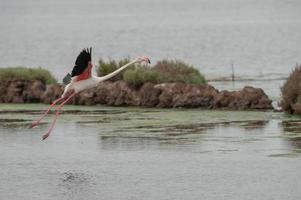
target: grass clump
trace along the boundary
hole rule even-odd
[[[207,83],[203,75],[195,68],[191,65],[187,64],[182,61],[176,60],[163,60],[157,62],[153,69],[159,73],[157,74],[160,74],[159,78],[161,83],[166,82],[180,82],[188,84],[203,84]]]
[[[159,82],[158,77],[159,77],[159,73],[155,71],[150,68],[146,67],[139,67],[135,69],[130,69],[126,71],[123,75],[123,80],[127,82],[130,85],[137,88],[141,87],[144,83],[148,82],[155,83],[155,84]]]
[[[1,68],[0,71],[0,80],[14,79],[15,78],[31,81],[34,80],[39,80],[45,84],[48,84],[57,83],[57,81],[54,77],[48,70],[40,68],[35,68],[17,67],[14,67],[10,68]]]
[[[301,65],[297,64],[295,68],[288,78],[284,84],[281,89],[282,97],[280,104],[283,110],[291,114],[301,114]]]
[[[158,62],[152,67],[147,67],[144,65],[138,65],[132,66],[128,68],[116,76],[111,79],[111,81],[124,80],[130,85],[136,87],[141,87],[144,83],[149,82],[156,84],[159,83],[166,83],[179,82],[189,84],[206,84],[206,81],[203,75],[196,69],[192,66],[181,61],[177,60],[163,60]],[[130,61],[129,57],[118,61],[110,60],[107,62],[102,59],[99,60],[99,67],[97,68],[97,72],[98,76],[103,76],[108,74],[116,70]]]

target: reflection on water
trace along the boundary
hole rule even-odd
[[[287,142],[288,140],[289,145],[294,149],[299,152],[301,152],[301,120],[295,120],[293,121],[283,121],[282,124],[283,130],[285,134],[285,138]]]
[[[226,135],[222,136],[222,141],[226,143],[226,138],[229,132],[235,131],[239,130],[240,134],[250,134],[251,130],[262,129],[268,124],[269,120],[252,120],[248,121],[235,121],[211,123],[180,124],[170,125],[143,125],[131,127],[125,127],[122,129],[115,130],[108,133],[103,133],[99,134],[99,139],[101,143],[101,148],[105,150],[128,149],[126,150],[143,149],[157,147],[160,149],[165,148],[184,148],[194,147],[194,145],[198,145],[204,142],[204,140],[208,142],[208,134],[213,135],[211,134],[222,129]],[[245,142],[245,139],[241,139],[241,142]],[[231,135],[230,138],[234,138]],[[250,141],[253,139],[247,139]]]
[[[301,133],[301,121],[297,121],[293,120],[295,121],[283,121],[282,124],[283,130],[286,132],[293,133],[297,133],[295,134]]]
[[[301,136],[294,138],[290,138],[286,140],[290,141],[290,145],[293,145],[291,146],[297,150],[297,151],[301,153]]]
[[[208,199],[223,199],[223,194],[231,192],[229,199],[242,199],[246,193],[252,199],[262,199],[265,193],[275,198],[290,199],[299,196],[298,192],[290,192],[290,198],[287,191],[298,191],[301,185],[297,179],[301,162],[301,144],[300,135],[301,121],[297,118],[291,119],[282,113],[264,112],[219,111],[191,109],[158,109],[116,108],[97,106],[92,107],[70,106],[66,107],[50,138],[41,143],[41,136],[50,124],[53,114],[46,118],[43,125],[33,129],[27,129],[27,125],[33,121],[45,106],[31,104],[27,110],[19,104],[20,112],[14,111],[15,106],[3,105],[0,114],[0,176],[1,199],[128,199],[179,199],[192,196],[196,199],[205,193]],[[268,188],[281,188],[272,192]],[[167,197],[166,188],[170,191]]]

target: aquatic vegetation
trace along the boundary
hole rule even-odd
[[[191,65],[185,63],[185,62],[178,60],[169,60],[163,59],[165,60],[159,61],[157,62],[153,69],[160,74],[160,75],[159,79],[161,83],[164,82],[180,82],[190,84],[205,84],[206,82],[204,75],[201,74],[196,68]]]
[[[297,64],[295,68],[288,78],[284,84],[281,89],[282,97],[280,104],[283,110],[291,114],[301,114],[301,65]]]
[[[42,83],[47,84],[52,84],[57,82],[57,81],[54,77],[48,70],[40,68],[41,67],[37,68],[17,67],[10,67],[8,68],[1,68],[0,71],[0,79],[1,81],[6,80],[8,80],[16,78],[29,81],[36,80],[40,80]]]
[[[282,113],[266,112],[233,111],[193,109],[164,109],[121,107],[93,106],[88,107],[82,106],[67,105],[62,112],[62,119],[58,127],[57,138],[68,136],[69,133],[73,136],[69,138],[97,136],[99,146],[105,150],[119,149],[134,150],[144,148],[159,148],[163,149],[190,148],[195,152],[211,152],[221,154],[231,154],[241,152],[241,146],[250,146],[251,148],[254,143],[256,148],[258,143],[270,141],[274,144],[278,144],[285,145],[275,149],[257,149],[256,152],[264,152],[266,156],[277,157],[275,154],[295,154],[300,157],[301,142],[300,131],[301,123],[296,116],[284,115]],[[34,140],[40,140],[39,133],[48,127],[53,115],[45,119],[45,123],[38,129],[29,130],[25,127],[29,127],[36,114],[39,114],[45,107],[40,104],[1,104],[0,109],[0,133],[6,133],[9,137],[13,134],[17,133],[22,130],[24,138],[30,137],[28,135],[33,134]],[[193,149],[200,146],[203,149]],[[285,142],[279,144],[279,140]],[[218,144],[224,144],[223,148]],[[56,136],[52,139],[56,140]]]
[[[256,120],[252,121],[247,121],[240,126],[242,127],[249,130],[256,129],[260,129],[265,127],[269,121],[267,120]]]
[[[7,128],[21,128],[28,127],[30,124],[30,120],[26,119],[10,118],[1,118],[0,121],[0,127]]]
[[[123,80],[127,82],[129,85],[137,88],[141,87],[144,83],[149,82],[150,82],[155,84],[160,82],[158,77],[159,75],[159,73],[149,68],[145,67],[140,67],[136,69],[130,69],[126,71],[123,75]]]

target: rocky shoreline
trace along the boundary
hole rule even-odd
[[[112,106],[135,106],[146,107],[173,108],[177,107],[192,108],[222,109],[243,110],[258,109],[262,110],[273,109],[272,102],[262,89],[247,86],[238,91],[220,91],[209,85],[197,85],[178,83],[168,83],[158,84],[146,83],[138,89],[130,86],[125,81],[117,81],[115,82],[105,82],[100,84],[95,88],[82,92],[74,97],[69,104],[80,105],[93,105],[100,104]],[[1,82],[0,89],[0,103],[50,103],[61,95],[64,87],[59,84],[46,85],[39,81],[28,81],[17,79],[9,79]]]

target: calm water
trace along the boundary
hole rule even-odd
[[[167,199],[283,199],[294,200],[300,198],[301,136],[301,119],[288,117],[281,113],[261,112],[238,112],[191,110],[167,110],[101,107],[85,107],[69,106],[58,122],[52,136],[45,142],[40,141],[42,133],[50,126],[48,122],[33,130],[26,128],[46,105],[2,105],[0,111],[0,199]],[[96,0],[87,2],[83,0],[0,0],[0,67],[21,65],[32,66],[41,66],[49,69],[59,80],[72,69],[75,58],[81,48],[90,46],[94,48],[93,58],[96,65],[99,57],[121,58],[126,56],[149,55],[154,62],[163,58],[178,58],[195,65],[209,78],[226,77],[231,74],[231,66],[233,62],[236,75],[245,78],[254,78],[258,80],[232,83],[213,82],[219,89],[238,89],[248,84],[263,88],[275,101],[280,97],[279,90],[283,80],[267,81],[265,80],[285,77],[301,58],[301,13],[301,0],[169,0],[162,1],[132,0],[125,1]],[[52,119],[47,117],[46,123]]]
[[[263,112],[240,112],[172,109],[172,110],[125,108],[67,106],[51,137],[44,142],[40,141],[42,133],[49,127],[49,123],[44,124],[32,130],[26,128],[45,106],[41,105],[1,105],[0,114],[0,199],[18,200],[23,199],[144,199],[278,199],[296,200],[300,198],[301,139],[301,123],[300,118],[292,118],[281,113]],[[50,116],[45,122],[50,122]]]
[[[60,79],[72,69],[76,57],[80,49],[91,45],[94,49],[93,57],[95,65],[100,57],[122,58],[127,56],[148,55],[155,61],[165,58],[176,58],[184,60],[196,66],[209,77],[229,76],[231,72],[231,63],[234,63],[235,71],[238,76],[246,77],[253,76],[260,77],[264,76],[282,77],[287,75],[297,62],[301,62],[301,12],[301,1],[297,0],[180,0],[125,0],[121,1],[101,0],[93,0],[89,1],[81,0],[1,0],[0,5],[0,45],[0,67],[21,65],[32,66],[43,66],[50,70]]]

